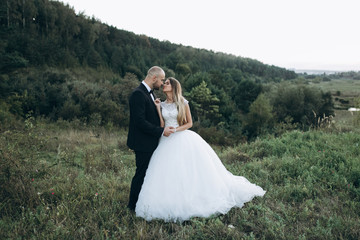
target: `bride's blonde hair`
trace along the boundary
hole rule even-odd
[[[176,79],[172,77],[169,77],[168,79],[171,85],[172,89],[173,96],[173,100],[177,107],[178,111],[177,119],[179,126],[184,125],[186,122],[187,124],[186,113],[184,97],[182,95],[182,90],[180,82]]]

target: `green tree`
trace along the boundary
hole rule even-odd
[[[219,100],[216,96],[212,94],[205,81],[202,81],[198,86],[192,89],[190,93],[186,95],[190,100],[193,107],[193,109],[194,117],[200,122],[205,119],[209,119],[212,123],[217,123],[221,115],[219,112]]]
[[[254,102],[250,105],[249,110],[250,110],[246,117],[246,119],[244,125],[244,129],[247,133],[247,134],[250,138],[256,136],[257,136],[270,130],[273,125],[274,122],[272,110],[272,105],[271,105],[269,100],[268,99],[264,94],[260,94]]]
[[[101,57],[96,50],[92,49],[91,48],[87,57],[87,62],[90,67],[95,68],[101,65],[101,59],[102,61]]]
[[[188,64],[184,63],[179,63],[176,65],[175,72],[178,74],[184,75],[184,76],[188,75],[192,73],[191,69]]]
[[[0,71],[5,72],[10,72],[18,68],[26,67],[28,65],[28,61],[21,56],[20,55],[18,52],[13,52],[9,54],[1,54],[0,59]]]
[[[114,71],[119,73],[121,75],[123,70],[123,68],[122,70],[124,60],[124,56],[123,52],[121,48],[115,47],[113,53],[111,57],[111,66]]]
[[[246,79],[246,80],[241,81],[238,85],[234,90],[232,94],[234,100],[238,108],[239,109],[243,111],[244,113],[248,113],[249,111],[249,107],[252,103],[262,91],[262,86],[254,81]]]
[[[320,119],[326,117],[333,114],[333,105],[332,98],[330,93],[324,93],[319,89],[315,88],[311,88],[307,86],[302,85],[298,85],[282,84],[272,95],[272,101],[275,111],[277,117],[279,122],[284,122],[289,118],[293,119],[293,123],[299,123],[305,126],[309,126],[313,125],[316,126]]]

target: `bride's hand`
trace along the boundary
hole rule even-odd
[[[154,100],[154,102],[156,106],[156,107],[160,107],[161,100],[159,99],[161,98],[158,98]]]

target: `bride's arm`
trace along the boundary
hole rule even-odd
[[[161,113],[161,105],[160,103],[161,101],[157,99],[156,98],[155,103],[157,110],[160,120],[160,126],[163,127],[165,126],[164,120]]]
[[[165,126],[164,120],[161,113],[161,108],[159,107],[157,107],[157,109],[160,119],[160,126],[163,127]]]
[[[178,127],[177,127],[175,132],[182,131],[186,130],[192,127],[193,124],[189,104],[186,104],[185,107],[187,123],[184,124]]]

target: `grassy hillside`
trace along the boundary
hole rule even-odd
[[[206,219],[196,218],[182,224],[157,221],[148,222],[136,217],[126,209],[131,179],[135,171],[134,154],[125,146],[126,130],[84,127],[80,122],[71,122],[59,121],[55,123],[29,117],[22,126],[21,122],[10,130],[2,131],[0,139],[0,155],[1,159],[0,174],[1,203],[0,208],[0,239],[24,238],[49,239],[258,239],[360,239],[360,136],[357,132],[297,131],[288,132],[277,138],[272,136],[264,137],[253,142],[230,147],[214,147],[228,170],[237,175],[241,175],[264,188],[267,192],[263,198],[257,198],[240,209],[235,207],[227,214]]]

